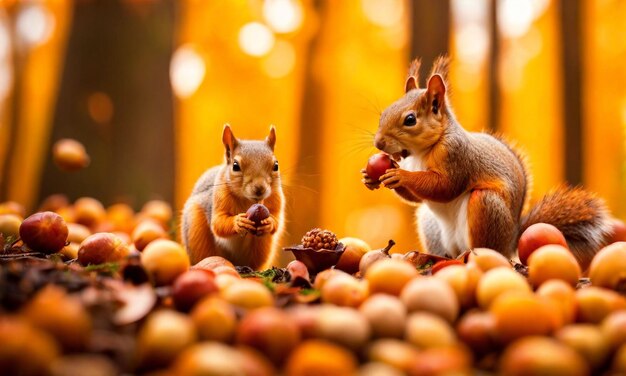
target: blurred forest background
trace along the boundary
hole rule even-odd
[[[381,110],[403,94],[406,69],[412,57],[422,56],[424,78],[434,57],[447,52],[453,59],[450,82],[457,118],[466,129],[496,131],[515,142],[528,152],[534,178],[534,199],[560,183],[581,184],[605,197],[616,217],[625,218],[626,42],[626,1],[614,0],[180,0],[65,0],[0,1],[0,201],[15,200],[33,211],[45,196],[63,192],[73,199],[91,195],[107,205],[122,201],[138,208],[149,199],[162,198],[180,210],[194,183],[204,170],[223,161],[222,124],[229,122],[238,138],[264,138],[271,123],[277,126],[277,150],[287,197],[288,234],[283,244],[294,244],[310,227],[326,227],[341,236],[357,236],[380,248],[392,237],[403,252],[417,247],[412,210],[387,190],[371,192],[361,185],[359,171],[373,152],[372,140]],[[91,157],[90,167],[75,173],[62,172],[51,162],[51,145],[60,138],[74,138],[83,143]]]

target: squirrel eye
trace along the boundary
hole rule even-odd
[[[236,161],[234,161],[233,164],[233,171],[241,171],[241,168],[238,162]]]
[[[411,126],[416,125],[416,118],[415,114],[411,113],[407,115],[404,120],[403,125],[407,126]]]
[[[278,161],[275,161],[273,167],[273,171],[277,171],[279,170]]]

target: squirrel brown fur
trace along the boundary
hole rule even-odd
[[[480,247],[493,248],[508,257],[514,256],[521,233],[532,224],[541,222],[555,225],[564,235],[570,249],[581,265],[586,266],[597,251],[607,242],[611,230],[610,217],[603,200],[580,188],[560,187],[547,195],[527,211],[531,183],[523,153],[501,138],[485,133],[468,132],[458,123],[449,102],[446,84],[449,59],[441,56],[435,62],[425,89],[418,87],[419,59],[412,62],[406,82],[404,95],[382,112],[374,142],[376,147],[392,156],[400,167],[390,169],[377,181],[372,181],[362,169],[363,181],[368,188],[375,189],[381,185],[394,190],[403,200],[419,205],[416,211],[418,234],[422,247],[430,253],[455,257],[465,250]]]
[[[282,233],[284,220],[284,199],[277,159],[274,154],[274,148],[276,141],[276,132],[272,126],[266,140],[240,140],[235,137],[229,125],[225,125],[222,138],[225,149],[224,163],[205,172],[196,183],[191,195],[185,203],[182,215],[181,238],[193,264],[209,256],[222,256],[236,265],[247,266],[257,270],[269,267],[274,260],[278,241]],[[246,217],[246,212],[250,206],[257,203],[266,205],[271,215],[256,228],[254,222]]]

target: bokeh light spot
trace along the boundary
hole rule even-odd
[[[388,27],[394,26],[401,21],[404,10],[405,12],[404,2],[401,0],[362,0],[362,8],[365,15],[368,20],[377,26]]]
[[[259,57],[267,54],[273,48],[275,41],[275,37],[271,30],[266,26],[258,22],[250,22],[242,27],[239,33],[239,44],[241,48],[246,54]]]
[[[114,108],[113,103],[110,96],[103,92],[93,92],[88,96],[87,103],[87,107],[89,115],[96,123],[101,124],[108,124],[112,119],[114,112]]]
[[[182,45],[173,54],[170,66],[170,79],[174,93],[180,98],[186,98],[194,94],[204,79],[206,69],[204,60],[192,46],[188,45]]]
[[[299,1],[291,0],[265,0],[263,7],[263,16],[270,27],[277,33],[289,33],[295,31],[301,26],[303,19],[303,10]]]
[[[43,5],[36,3],[25,6],[17,15],[16,28],[19,39],[27,46],[37,46],[47,41],[51,36],[55,26],[55,21],[53,16]]]
[[[296,55],[295,50],[292,44],[286,41],[278,41],[273,49],[263,62],[263,68],[267,75],[273,78],[280,78],[286,76],[293,71],[296,60]]]
[[[459,57],[463,62],[471,64],[479,64],[486,58],[490,44],[488,32],[485,28],[474,23],[470,23],[465,25],[457,31],[456,51]]]
[[[497,15],[498,28],[504,37],[515,38],[522,36],[527,33],[534,20],[540,17],[546,10],[551,0],[499,0],[498,4]]]

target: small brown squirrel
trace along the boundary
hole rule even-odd
[[[492,248],[509,257],[514,256],[520,235],[530,225],[540,222],[552,224],[562,231],[572,252],[582,266],[586,266],[595,253],[607,242],[611,227],[608,213],[603,201],[591,193],[578,188],[562,187],[547,195],[527,211],[531,183],[523,154],[501,139],[490,134],[468,132],[457,122],[446,94],[448,58],[440,57],[434,63],[426,89],[418,87],[419,58],[411,63],[405,87],[405,95],[385,109],[381,116],[374,143],[377,148],[389,154],[399,164],[399,168],[390,168],[378,181],[372,181],[362,169],[363,181],[369,189],[376,189],[382,184],[410,203],[422,203],[416,210],[418,235],[423,248],[430,253],[454,257],[465,250],[477,247]]]
[[[237,265],[248,266],[256,270],[266,268],[273,262],[276,253],[275,249],[283,228],[284,208],[284,199],[277,159],[274,155],[274,148],[276,141],[276,133],[273,125],[265,141],[249,140],[240,140],[235,137],[229,125],[225,125],[222,138],[225,149],[225,160],[223,164],[212,168],[205,172],[196,183],[191,195],[184,205],[182,216],[182,240],[193,264],[209,256],[222,256]],[[256,227],[254,222],[246,217],[246,210],[255,203],[261,203],[269,209],[270,215]]]

